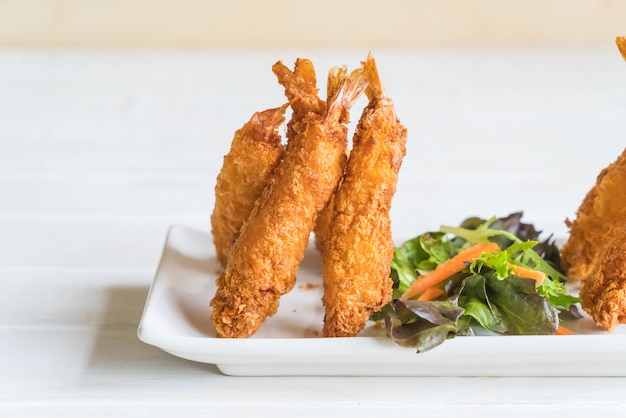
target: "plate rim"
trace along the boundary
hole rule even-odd
[[[257,337],[241,339],[234,339],[206,336],[187,336],[160,330],[145,324],[154,306],[154,292],[162,283],[163,271],[168,267],[166,254],[172,246],[172,240],[178,234],[192,234],[210,237],[210,232],[174,223],[168,229],[160,260],[148,293],[137,331],[139,340],[181,358],[215,365],[225,374],[247,375],[245,365],[250,366],[251,375],[263,375],[288,374],[281,365],[299,360],[306,360],[313,368],[308,372],[298,369],[296,375],[318,375],[314,369],[315,364],[340,363],[352,358],[360,364],[367,360],[376,361],[379,366],[391,365],[388,375],[427,375],[411,368],[437,363],[460,356],[516,355],[524,357],[551,354],[556,354],[566,360],[571,356],[592,355],[596,359],[599,353],[609,358],[617,358],[621,354],[626,354],[626,334],[617,335],[606,333],[581,334],[562,336],[532,335],[508,336],[458,336],[427,352],[417,354],[413,349],[398,346],[387,337],[362,336],[338,338],[312,337]],[[597,375],[626,375],[626,362],[621,366],[609,371],[606,367],[597,370]],[[349,362],[335,371],[337,375],[353,375]],[[461,370],[456,373],[449,372],[436,375],[453,376],[466,375]],[[548,370],[543,375],[572,375]],[[382,375],[364,370],[358,375]],[[398,365],[406,365],[406,370],[397,370]],[[603,344],[598,344],[598,339],[604,339]],[[518,373],[502,375],[527,375]],[[591,375],[588,370],[582,375]],[[594,347],[593,351],[588,350],[590,346]]]

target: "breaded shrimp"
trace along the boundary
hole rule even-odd
[[[580,293],[582,307],[593,318],[597,325],[610,333],[619,323],[626,323],[626,218],[626,193],[623,188],[626,180],[626,148],[621,156],[612,164],[600,173],[596,184],[588,194],[580,208],[577,220],[572,224],[572,235],[563,250],[566,272],[572,277],[585,280]],[[617,37],[615,43],[626,61],[626,37]]]
[[[621,54],[625,61],[626,59],[626,37],[617,37],[616,39],[616,43]]]
[[[241,227],[250,214],[255,202],[268,182],[270,176],[282,158],[284,148],[278,130],[279,126],[284,122],[284,115],[288,105],[255,113],[243,127],[236,131],[228,153],[224,158],[223,164],[216,181],[214,210],[211,216],[212,233],[218,260],[222,265],[226,266],[231,248],[238,236]]]
[[[328,235],[328,230],[333,210],[334,193],[329,201],[319,214],[314,228],[315,242],[316,248],[321,252],[323,249],[324,243]],[[328,74],[327,85],[327,98],[329,99],[335,96],[336,92],[338,91],[347,75],[347,69],[344,65],[343,67],[332,67]],[[348,123],[349,115],[345,114],[345,123]],[[348,151],[346,142],[346,156]]]
[[[277,62],[271,67],[279,82],[285,89],[285,95],[292,104],[292,116],[287,125],[288,146],[300,130],[304,128],[303,120],[310,113],[322,114],[326,111],[329,99],[334,96],[341,86],[347,75],[347,67],[334,67],[329,70],[327,86],[327,102],[322,101],[319,97],[312,63],[309,59],[298,58],[295,63],[293,72],[280,61]],[[321,250],[324,235],[327,231],[331,210],[327,204],[319,215],[314,229],[316,246]]]
[[[212,312],[211,318],[219,335],[225,337],[247,337],[257,332],[266,318],[277,311],[280,297],[291,290],[295,283],[297,268],[303,257],[318,214],[327,202],[342,175],[342,161],[345,157],[345,143],[347,139],[347,127],[340,122],[345,111],[350,108],[369,83],[367,75],[363,70],[356,70],[347,78],[335,97],[330,102],[325,114],[321,116],[313,112],[307,114],[285,152],[284,158],[241,229],[239,237],[232,248],[228,265],[216,281],[218,288],[211,302]],[[315,76],[312,66],[307,74],[303,74],[310,82]]]
[[[407,131],[397,118],[392,101],[386,95],[381,84],[374,59],[370,54],[364,64],[370,78],[370,85],[366,92],[370,101],[361,117],[356,130],[345,175],[340,187],[335,194],[333,215],[323,253],[324,304],[325,312],[323,335],[331,337],[355,336],[363,329],[371,313],[378,310],[390,301],[392,293],[392,281],[390,277],[390,264],[393,257],[394,245],[392,240],[389,214],[392,198],[395,192],[399,169],[406,150]]]
[[[566,220],[566,224],[570,230],[570,236],[561,250],[561,257],[562,265],[567,276],[574,280],[585,280],[605,252],[608,246],[626,225],[626,148],[621,155],[598,175],[596,183],[586,196],[578,210],[574,221]]]
[[[623,228],[605,250],[601,258],[583,284],[580,294],[582,307],[593,318],[597,325],[609,332],[618,324],[626,322],[626,228]]]

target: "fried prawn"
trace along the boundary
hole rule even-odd
[[[574,280],[585,280],[605,252],[608,246],[626,225],[626,161],[626,148],[617,160],[601,171],[597,178],[596,183],[585,197],[578,210],[574,221],[566,220],[566,223],[570,230],[570,236],[561,251],[562,264],[567,276]]]
[[[626,37],[617,37],[616,39],[616,43],[621,54],[625,61],[626,59]]]
[[[268,182],[270,176],[282,158],[283,150],[282,140],[277,128],[284,122],[284,116],[287,106],[283,106],[255,113],[243,127],[236,131],[228,153],[224,158],[223,164],[216,180],[214,209],[211,216],[212,233],[218,260],[222,265],[226,266],[232,246],[236,240],[242,225],[249,215],[255,202]]]
[[[609,332],[621,323],[626,323],[626,192],[623,187],[626,180],[626,148],[621,156],[612,164],[601,172],[595,185],[585,198],[578,212],[576,221],[568,224],[571,228],[571,236],[562,251],[567,272],[572,278],[585,279],[580,293],[582,307],[594,320],[598,326]],[[615,42],[626,61],[626,37],[618,37]]]
[[[219,335],[226,337],[247,337],[258,331],[266,318],[277,311],[280,297],[291,290],[295,283],[297,268],[303,257],[319,211],[325,206],[343,174],[342,161],[345,157],[345,143],[347,139],[347,126],[341,123],[342,116],[352,105],[368,84],[367,74],[362,70],[355,70],[344,82],[322,116],[312,111],[305,116],[286,149],[283,160],[255,205],[249,217],[242,227],[239,237],[233,246],[228,264],[216,281],[218,288],[211,302],[212,312],[211,318]],[[310,83],[314,83],[315,75],[312,65],[302,76]]]
[[[293,72],[280,61],[274,64],[272,69],[280,84],[284,87],[286,96],[292,104],[292,115],[287,125],[288,145],[298,132],[304,127],[303,120],[310,113],[322,114],[326,111],[328,102],[338,91],[347,76],[347,70],[346,66],[334,67],[329,70],[327,81],[327,102],[322,101],[319,97],[315,78],[307,75],[314,74],[311,61],[303,58],[298,58],[295,63]],[[321,246],[327,232],[332,209],[329,202],[319,214],[314,229],[316,246],[321,250]]]
[[[381,85],[374,58],[370,55],[364,65],[370,77],[370,85],[366,92],[370,100],[361,117],[356,130],[344,178],[334,197],[334,208],[328,235],[323,251],[323,269],[324,291],[323,302],[325,309],[323,336],[356,336],[364,327],[371,313],[378,310],[390,301],[392,293],[392,281],[390,277],[390,265],[394,251],[389,214],[392,198],[395,192],[399,169],[406,150],[407,131],[397,118],[392,101],[386,95]]]

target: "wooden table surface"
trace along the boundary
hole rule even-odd
[[[537,413],[574,417],[626,414],[626,378],[416,377],[230,377],[221,374],[215,366],[182,360],[139,341],[136,332],[169,225],[181,224],[208,230],[215,178],[234,133],[255,111],[280,105],[284,99],[270,67],[279,58],[290,64],[299,56],[310,57],[316,65],[323,90],[325,72],[333,65],[357,66],[368,50],[197,50],[193,51],[2,49],[0,61],[0,416],[244,416],[377,416],[400,413],[423,413],[429,416],[519,417]],[[602,48],[520,49],[386,49],[374,51],[384,83],[410,136],[392,212],[393,231],[398,241],[443,224],[457,223],[471,214],[486,217],[524,210],[526,219],[558,237],[566,236],[565,217],[571,218],[599,171],[620,155],[626,141],[626,66],[612,44]]]

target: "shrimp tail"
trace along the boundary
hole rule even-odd
[[[272,70],[279,82],[285,89],[285,94],[289,100],[310,96],[317,97],[318,89],[316,86],[316,76],[314,66],[310,60],[303,58],[298,58],[295,63],[293,72],[279,60],[272,66]]]
[[[295,137],[300,129],[300,125],[307,115],[311,113],[322,115],[326,112],[326,103],[318,97],[318,93],[317,82],[315,70],[311,61],[304,58],[298,58],[295,63],[293,72],[279,60],[273,65],[272,70],[280,84],[284,87],[285,95],[290,103],[293,111],[292,117],[287,125],[287,138],[289,142]]]
[[[336,123],[337,121],[346,122],[344,119],[349,110],[365,90],[369,84],[369,75],[363,66],[360,68],[352,71],[345,79],[341,85],[328,100],[327,123]]]
[[[285,103],[283,106],[269,109],[259,112],[253,114],[247,127],[246,128],[254,132],[254,137],[259,141],[263,141],[273,143],[276,141],[276,133],[279,127],[285,121],[285,112],[290,103]]]
[[[339,67],[334,67],[329,70],[327,81],[327,98],[330,98],[336,95],[336,94],[341,87],[347,76],[348,75],[346,66]]]
[[[365,93],[370,101],[381,100],[387,96],[382,85],[375,60],[371,52],[367,57],[365,62],[362,64],[369,76],[370,82],[367,89],[366,89]]]

